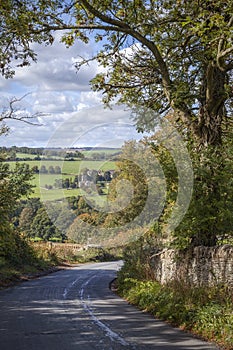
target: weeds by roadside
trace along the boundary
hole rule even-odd
[[[225,349],[229,350],[233,350],[233,307],[232,290],[222,285],[211,287],[195,287],[188,285],[182,281],[173,281],[166,285],[162,285],[155,281],[141,281],[131,278],[125,278],[121,271],[118,277],[118,291],[119,295],[125,298],[131,303],[136,305],[141,309],[149,312],[158,318],[168,321],[172,324],[202,337],[210,341],[214,341]]]

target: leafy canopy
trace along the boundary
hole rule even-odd
[[[36,60],[36,54],[33,50],[32,42],[52,44],[55,31],[66,30],[63,40],[68,47],[76,40],[89,41],[92,35],[97,42],[102,42],[97,57],[100,63],[106,67],[106,71],[96,76],[92,81],[94,89],[104,91],[104,101],[108,103],[117,97],[120,102],[136,108],[142,106],[151,108],[161,115],[172,109],[176,114],[176,120],[181,123],[183,129],[188,127],[189,132],[202,144],[221,144],[224,124],[231,112],[232,94],[231,86],[233,62],[232,53],[233,1],[210,0],[171,0],[151,1],[141,0],[110,0],[99,1],[95,0],[63,1],[56,0],[48,1],[44,0],[22,1],[7,0],[0,4],[0,36],[1,72],[6,77],[11,77],[14,73],[13,64],[28,65],[31,60]],[[145,128],[144,121],[137,115],[140,128]]]

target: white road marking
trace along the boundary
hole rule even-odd
[[[92,279],[96,278],[96,276],[92,276],[92,277],[82,284],[80,292],[80,299],[84,308],[89,314],[94,323],[99,327],[105,332],[107,337],[109,337],[112,341],[116,341],[122,345],[125,346],[129,346],[130,344],[123,339],[120,335],[113,331],[106,325],[95,316],[93,311],[91,307],[89,306],[84,297],[84,288],[89,284]]]
[[[63,296],[64,299],[66,299],[69,292],[72,288],[77,282],[80,278],[80,277],[78,278],[68,285],[65,289],[62,296]]]

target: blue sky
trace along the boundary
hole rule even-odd
[[[139,138],[130,118],[130,111],[126,111],[123,107],[116,107],[112,110],[104,109],[101,100],[101,94],[91,90],[89,81],[102,69],[95,61],[84,67],[77,73],[74,65],[79,56],[87,58],[96,53],[97,47],[93,42],[87,45],[79,42],[68,49],[60,41],[61,34],[56,34],[56,39],[53,45],[48,47],[35,44],[33,46],[38,55],[38,63],[32,63],[30,67],[18,68],[13,79],[5,79],[0,76],[0,87],[1,91],[0,108],[7,106],[8,101],[12,96],[21,97],[25,94],[30,93],[20,102],[20,107],[33,113],[39,112],[46,113],[36,120],[40,126],[32,126],[18,122],[7,122],[11,129],[9,135],[0,137],[0,146],[16,146],[45,147],[50,145],[71,147],[72,146],[101,146],[105,144],[111,147],[119,146],[125,140]]]

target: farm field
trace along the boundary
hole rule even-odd
[[[86,150],[82,150],[81,152],[84,156],[88,158],[92,158],[93,154],[97,154],[109,156],[111,155],[114,156],[114,155],[119,153],[121,151],[120,147],[119,149],[100,149],[92,148],[94,149]],[[16,155],[17,158],[29,158],[33,159],[38,155],[34,154],[24,153],[17,152]],[[48,156],[55,159],[54,160],[58,159],[63,159],[62,157],[56,156]],[[42,159],[47,157],[46,156],[46,155],[39,155]]]
[[[31,168],[37,165],[39,169],[42,165],[45,165],[47,169],[51,166],[60,166],[61,168],[62,174],[69,174],[74,175],[78,174],[80,170],[79,171],[80,167],[82,169],[87,168],[91,170],[94,169],[98,171],[100,170],[104,171],[109,170],[115,170],[116,168],[116,163],[113,161],[103,160],[101,161],[83,160],[66,161],[62,160],[43,160],[39,161],[33,160],[31,161],[18,161],[18,163],[24,163],[28,164],[30,168]],[[15,165],[15,161],[9,161],[8,164],[10,164],[10,168],[13,170]]]
[[[55,174],[34,174],[34,177],[32,181],[32,185],[34,186],[33,191],[33,193],[29,196],[33,198],[38,197],[44,200],[56,200],[60,199],[64,197],[72,196],[76,196],[79,195],[79,189],[74,189],[70,190],[64,189],[60,189],[54,188],[48,191],[45,187],[46,185],[51,186],[49,185],[53,186],[56,179],[64,179],[68,177],[73,178],[72,176],[63,175]]]
[[[16,153],[16,157],[22,159],[22,160],[25,159],[29,159],[34,160],[37,156],[36,154],[20,153]],[[51,156],[49,157],[55,160],[60,160],[64,158],[57,156],[56,156]],[[39,155],[39,157],[42,159],[47,157],[44,155]]]
[[[37,161],[33,160],[31,161],[18,161],[18,163],[24,163],[28,164],[30,168],[37,166],[39,170],[43,164],[48,170],[50,166],[54,167],[59,166],[61,169],[62,174],[34,174],[34,177],[32,181],[33,188],[33,192],[29,197],[38,197],[44,200],[49,201],[61,199],[65,197],[76,196],[80,194],[80,190],[76,188],[74,189],[60,189],[54,188],[49,190],[44,187],[49,186],[53,186],[56,179],[65,179],[67,178],[72,179],[82,171],[82,169],[87,168],[91,170],[94,169],[98,171],[116,170],[116,163],[112,161],[105,160],[101,161],[81,160],[68,161],[60,160],[45,160]],[[17,162],[11,161],[7,163],[10,165],[10,169],[13,171],[16,163]]]
[[[119,149],[101,149],[93,148],[93,149],[81,151],[82,154],[86,157],[90,157],[94,154],[92,153],[106,154],[107,156],[112,155],[114,155],[120,152],[121,151],[120,147]]]
[[[37,156],[34,154],[20,153],[16,153],[16,157],[19,158],[28,158],[33,159]]]

